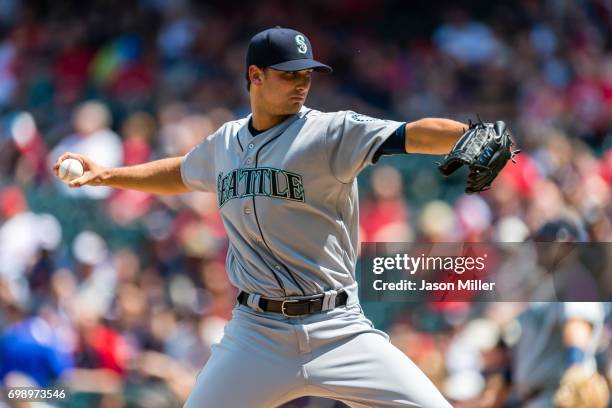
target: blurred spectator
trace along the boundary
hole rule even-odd
[[[595,354],[602,337],[605,316],[603,304],[595,302],[530,302],[525,311],[517,318],[520,329],[520,337],[516,345],[512,363],[512,374],[513,399],[522,406],[530,407],[551,406],[573,406],[569,401],[574,400],[570,394],[561,396],[556,392],[566,377],[571,375],[572,369],[579,367],[590,374],[596,373],[598,369]],[[578,270],[572,256],[577,251],[561,251],[556,247],[571,242],[580,242],[586,240],[586,235],[579,225],[569,220],[560,219],[545,224],[534,234],[533,240],[548,244],[538,249],[538,263],[553,272],[555,280]],[[574,286],[584,285],[584,278],[574,278],[572,280]],[[587,406],[607,406],[608,395],[604,395],[605,402]],[[565,389],[566,393],[573,393],[579,390],[572,391]]]
[[[96,233],[89,231],[82,231],[75,239],[73,245],[73,253],[77,263],[76,267],[78,284],[77,295],[77,300],[80,309],[82,307],[93,314],[103,315],[109,309],[115,295],[117,279],[116,271],[110,260],[110,255],[105,241]]]
[[[32,379],[35,386],[46,387],[53,386],[73,365],[72,357],[69,350],[64,346],[60,344],[60,339],[50,322],[38,316],[27,317],[27,311],[14,302],[7,305],[8,316],[11,322],[0,337],[0,380],[4,382],[7,376],[17,373],[24,375]]]
[[[21,182],[27,182],[33,179],[39,181],[45,179],[49,172],[46,166],[47,147],[39,131],[32,115],[28,112],[18,112],[12,119],[10,127],[10,131],[14,144],[21,156],[16,166],[18,170],[17,179]]]
[[[442,51],[462,63],[468,64],[490,62],[498,50],[498,45],[492,31],[486,24],[471,20],[466,9],[453,8],[447,11],[448,22],[438,28],[434,34],[434,39]]]
[[[475,242],[486,241],[488,231],[491,225],[492,217],[492,212],[487,202],[479,196],[472,195],[462,197],[455,203],[455,211],[457,215],[457,220],[462,236],[462,241],[469,242]]]
[[[123,150],[120,138],[109,127],[111,123],[111,117],[108,108],[100,102],[90,101],[80,105],[76,110],[73,116],[73,126],[76,133],[66,137],[51,151],[48,161],[50,168],[60,155],[67,151],[81,154],[91,157],[95,157],[100,165],[110,167],[116,167],[122,164]],[[107,187],[96,188],[88,187],[81,189],[71,190],[67,187],[56,182],[63,192],[74,197],[85,197],[93,199],[105,199],[111,194],[111,189]]]
[[[125,121],[122,127],[123,145],[123,164],[127,166],[143,163],[151,160],[152,150],[151,144],[156,131],[156,126],[155,119],[150,115],[144,112],[136,112],[128,117]],[[108,213],[115,223],[122,225],[127,225],[141,217],[150,210],[152,202],[152,198],[150,194],[136,191],[123,190],[114,192],[111,197],[108,204]]]
[[[78,327],[77,327],[79,338],[75,352],[75,363],[77,367],[84,368],[104,370],[108,370],[116,375],[123,376],[127,368],[127,364],[129,357],[129,350],[128,345],[123,337],[118,332],[107,325],[102,323],[97,310],[93,309],[88,309],[88,305],[84,302],[79,304],[78,319]]]
[[[143,112],[135,112],[127,118],[123,124],[121,133],[123,138],[123,165],[133,165],[143,163],[149,161],[151,157],[152,147],[151,145],[157,129],[154,117],[147,113]]]
[[[10,187],[0,191],[0,219],[5,220],[0,226],[0,275],[11,280],[20,280],[26,272],[35,262],[41,251],[53,251],[60,245],[62,237],[62,230],[58,220],[51,214],[36,214],[30,211],[22,191],[17,187]]]
[[[413,240],[413,233],[409,226],[409,220],[408,205],[403,195],[402,181],[400,173],[394,168],[389,166],[379,166],[373,171],[371,179],[372,193],[372,199],[363,199],[361,228],[363,232],[361,241],[384,242],[404,242]]]
[[[454,242],[458,237],[458,231],[456,227],[456,217],[451,206],[442,201],[432,201],[426,205],[421,214],[419,225],[421,230],[422,236],[425,241],[434,242]]]
[[[548,303],[530,304],[529,308],[518,318],[521,325],[521,337],[517,345],[516,355],[513,362],[513,382],[517,399],[525,407],[551,406],[553,397],[563,375],[568,368],[576,364],[582,365],[592,372],[597,370],[594,355],[602,333],[604,316],[602,304],[596,303],[577,303]]]

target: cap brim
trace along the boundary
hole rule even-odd
[[[308,69],[313,69],[314,71],[328,73],[334,72],[331,67],[320,62],[312,59],[298,59],[284,62],[277,64],[271,65],[269,68],[282,71],[298,71]]]

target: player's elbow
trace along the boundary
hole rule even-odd
[[[169,194],[173,195],[187,193],[193,191],[190,189],[181,181],[179,184],[180,185],[175,186],[174,188]]]

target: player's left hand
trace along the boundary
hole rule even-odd
[[[468,165],[470,172],[467,180],[466,193],[471,194],[489,189],[491,184],[509,160],[513,160],[515,155],[519,153],[519,149],[511,150],[515,144],[504,121],[498,121],[494,123],[485,123],[481,122],[470,125],[469,129],[461,136],[443,162],[439,165],[439,169],[443,175],[448,176],[464,165]]]

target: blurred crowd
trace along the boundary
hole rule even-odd
[[[64,406],[173,407],[184,401],[231,313],[236,293],[226,277],[224,262],[227,240],[213,195],[196,193],[167,197],[95,187],[72,190],[53,178],[50,166],[64,150],[85,154],[105,166],[131,165],[159,158],[182,155],[226,121],[245,115],[249,110],[245,80],[244,53],[251,34],[278,24],[304,31],[312,41],[316,58],[334,67],[334,75],[315,75],[308,106],[322,110],[348,109],[373,116],[408,121],[427,116],[508,121],[523,152],[502,173],[489,192],[473,196],[462,195],[462,174],[442,180],[431,157],[396,156],[387,158],[361,176],[361,241],[419,241],[435,242],[524,241],[549,221],[570,220],[581,232],[580,240],[612,241],[612,2],[605,0],[524,0],[512,2],[442,2],[433,11],[425,1],[268,1],[243,3],[142,0],[118,2],[42,2],[1,0],[0,13],[0,379],[5,386],[66,384],[74,398]],[[458,407],[494,407],[510,366],[509,350],[524,304],[481,304],[474,306],[458,303],[440,307],[431,304],[363,305],[377,326],[390,332],[393,342],[416,362]],[[595,349],[600,371],[608,375],[610,327],[603,327]],[[333,407],[335,403],[305,398],[286,407]]]

